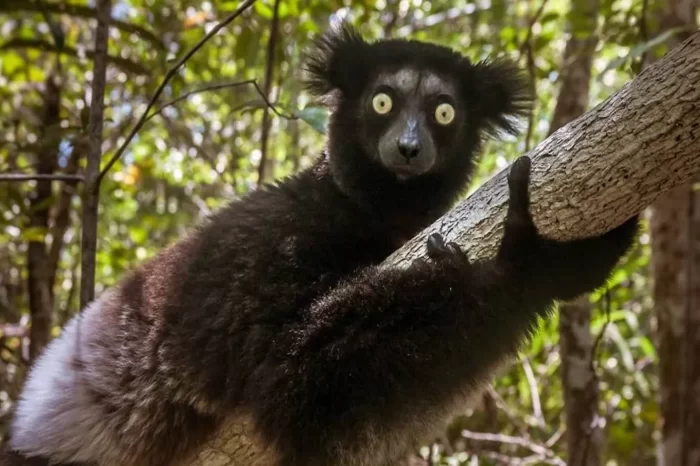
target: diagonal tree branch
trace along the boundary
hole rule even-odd
[[[542,234],[559,239],[569,239],[600,234],[618,225],[653,202],[661,193],[687,181],[700,170],[700,87],[700,33],[697,33],[604,102],[554,133],[528,154],[533,159],[531,189],[533,217]],[[446,240],[456,242],[467,249],[468,255],[473,258],[491,257],[500,239],[508,194],[506,180],[507,170],[503,170],[488,181],[474,194],[405,245],[386,262],[387,266],[405,266],[423,254],[425,241],[429,232],[442,232]]]
[[[297,115],[287,114],[279,110],[266,97],[255,79],[210,85],[187,92],[162,105],[144,119],[144,124],[162,112],[166,108],[170,107],[194,95],[206,92],[216,91],[221,89],[239,87],[247,85],[252,85],[262,100],[260,105],[257,100],[245,102],[230,111],[231,113],[248,107],[265,106],[271,110],[279,117],[291,120],[299,119]]]

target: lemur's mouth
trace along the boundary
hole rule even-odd
[[[406,179],[421,175],[426,172],[425,168],[417,164],[392,164],[386,168],[396,175],[400,179]]]

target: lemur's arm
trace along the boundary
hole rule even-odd
[[[429,261],[418,263],[405,270],[382,271],[371,267],[329,293],[308,310],[303,323],[280,336],[271,355],[250,381],[249,392],[255,403],[257,420],[265,439],[277,443],[284,465],[364,464],[355,457],[363,450],[374,456],[374,464],[382,464],[382,458],[391,458],[434,424],[443,421],[452,404],[463,400],[463,395],[486,378],[497,363],[515,351],[556,299],[567,299],[600,286],[631,243],[636,230],[637,218],[602,236],[570,242],[559,242],[539,237],[528,211],[529,158],[522,158],[515,163],[509,176],[510,200],[503,241],[495,260],[472,264],[455,244],[446,245],[434,234],[428,242]]]

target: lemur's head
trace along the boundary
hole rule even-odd
[[[502,131],[516,133],[514,118],[527,112],[530,99],[526,83],[515,66],[505,60],[475,63],[450,48],[418,41],[394,39],[367,42],[349,24],[340,24],[315,40],[305,59],[306,85],[308,90],[331,107],[328,148],[332,175],[346,192],[363,201],[370,197],[373,205],[380,203],[391,209],[401,208],[412,212],[444,210],[466,186],[481,137]]]
[[[383,173],[382,183],[412,184],[427,178],[438,178],[442,184],[449,179],[463,188],[473,165],[474,154],[483,135],[494,134],[500,130],[516,133],[513,118],[526,112],[529,107],[527,85],[514,65],[504,61],[474,63],[452,49],[434,44],[408,40],[393,39],[367,42],[348,24],[341,24],[317,39],[306,55],[305,66],[307,87],[311,93],[327,102],[333,111],[329,126],[329,148],[331,164],[337,176],[342,176],[349,171],[377,178],[379,172]]]

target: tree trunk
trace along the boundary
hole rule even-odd
[[[590,325],[592,310],[589,295],[584,295],[571,302],[559,304],[560,319],[559,323],[561,367],[566,423],[567,453],[570,464],[581,466],[599,466],[601,462],[602,443],[603,437],[597,420],[598,412],[598,387],[593,365],[594,351]],[[582,115],[588,106],[592,64],[597,42],[596,32],[598,16],[599,2],[594,0],[574,0],[571,7],[569,24],[572,31],[564,52],[561,76],[561,85],[550,129],[550,134]]]
[[[95,280],[100,178],[100,166],[102,155],[102,150],[104,115],[104,100],[106,84],[106,67],[108,54],[109,26],[111,19],[112,0],[99,0],[95,1],[97,25],[95,31],[95,41],[93,75],[88,128],[88,147],[87,162],[84,174],[84,181],[82,205],[81,262],[80,309],[84,309],[94,298],[94,290]]]
[[[53,302],[53,279],[45,240],[48,232],[52,189],[52,180],[37,180],[35,192],[30,200],[30,219],[29,226],[34,230],[32,234],[37,236],[30,239],[27,250],[29,303],[31,320],[29,354],[30,361],[34,360],[50,340]],[[60,139],[60,103],[61,89],[56,77],[52,72],[45,81],[44,100],[44,114],[42,119],[41,146],[37,162],[37,173],[41,175],[50,175],[55,171]]]
[[[599,234],[621,223],[650,204],[662,193],[687,182],[700,171],[700,32],[641,74],[612,97],[574,122],[557,131],[530,153],[533,163],[531,190],[533,218],[544,235],[562,239]],[[500,238],[507,198],[506,170],[487,182],[476,192],[386,260],[384,267],[405,266],[424,254],[427,233],[437,231],[466,248],[472,259],[482,259],[494,255]],[[179,464],[191,466],[246,466],[270,464],[270,455],[254,437],[247,416],[233,415],[199,452]]]
[[[662,197],[653,207],[651,225],[654,283],[655,310],[657,317],[657,332],[660,378],[659,390],[662,422],[662,442],[658,465],[670,466],[693,465],[700,464],[700,407],[697,402],[700,396],[700,342],[697,337],[700,332],[700,193],[687,186],[683,186]]]
[[[687,466],[700,464],[700,403],[700,358],[700,341],[697,336],[700,332],[700,193],[692,182],[675,189],[661,197],[652,207],[652,214],[650,223],[654,285],[655,311],[657,318],[657,342],[659,358],[660,384],[659,391],[662,426],[662,436],[658,460],[660,466]],[[695,28],[698,0],[663,0],[654,13],[655,31],[661,33],[672,28],[685,27]],[[683,38],[682,34],[669,40],[671,47]]]
[[[264,93],[265,97],[269,102],[271,99],[271,92],[273,87],[275,64],[275,57],[277,50],[277,43],[279,32],[279,14],[280,0],[275,0],[267,47],[267,59],[265,76]],[[274,173],[275,160],[270,158],[268,153],[269,147],[269,139],[271,127],[270,110],[269,105],[264,105],[261,130],[261,155],[258,170],[258,185],[260,185]]]

